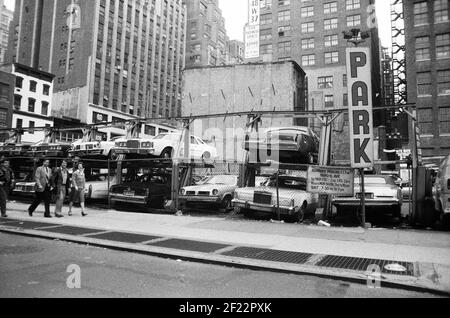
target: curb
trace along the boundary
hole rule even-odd
[[[52,240],[56,240],[126,252],[135,253],[162,258],[230,267],[287,274],[316,276],[316,277],[346,281],[361,284],[367,284],[369,277],[361,272],[346,270],[335,270],[327,268],[321,268],[310,265],[291,264],[259,260],[255,260],[217,254],[212,254],[151,246],[142,244],[136,244],[97,239],[84,236],[79,236],[56,233],[52,233],[38,230],[31,230],[7,228],[0,225],[0,233],[4,233]],[[415,277],[400,277],[383,273],[381,276],[381,287],[390,287],[413,291],[430,293],[442,296],[450,297],[450,290],[424,284],[418,284],[419,278]]]

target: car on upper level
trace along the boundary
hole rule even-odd
[[[364,177],[365,185],[365,200],[366,208],[377,211],[380,213],[387,212],[391,214],[395,217],[401,217],[401,209],[403,201],[403,196],[401,188],[398,184],[396,184],[397,179],[392,176],[380,175],[367,175]],[[360,206],[362,193],[360,184],[360,178],[359,176],[355,178],[354,188],[355,186],[355,192],[354,196],[334,196],[332,200],[332,205],[336,207],[338,215],[342,215],[346,210],[350,210]]]
[[[173,158],[175,152],[180,145],[182,149],[184,149],[183,144],[181,140],[182,134],[178,132],[174,132],[170,133],[166,133],[160,134],[154,137],[151,141],[152,145],[151,150],[151,155],[162,158]],[[200,138],[190,135],[190,154],[189,159],[195,159],[214,160],[217,156],[217,149],[207,144]]]
[[[79,157],[100,156],[110,158],[112,155],[112,151],[116,144],[116,141],[123,137],[115,137],[108,141],[100,141],[84,142],[81,140],[76,141],[72,144],[69,152],[69,156],[74,157]]]
[[[285,163],[313,164],[318,162],[319,145],[320,139],[311,128],[302,126],[294,126],[292,127],[273,127],[268,129],[257,139],[253,135],[245,143],[245,149],[251,153],[256,160],[256,154],[260,155],[258,161],[265,162],[264,157],[267,155],[270,160]]]
[[[304,176],[292,174],[284,175],[270,177],[262,186],[239,188],[235,190],[234,197],[232,201],[232,205],[236,213],[242,213],[246,216],[257,213],[268,214],[272,216],[276,216],[279,210],[281,216],[288,222],[302,222],[306,214],[314,214],[318,206],[319,198],[318,194],[311,194],[306,191],[306,179]]]
[[[163,209],[167,200],[170,200],[171,196],[171,174],[160,172],[149,172],[125,181],[125,182],[111,186],[109,197],[111,203],[116,206],[118,204],[124,204],[128,205],[131,204],[153,209]]]
[[[44,157],[63,158],[67,158],[69,151],[71,148],[72,144],[67,142],[58,142],[50,143],[44,142],[40,142],[35,144],[30,147],[30,152],[33,157],[37,158]]]
[[[122,137],[115,140],[114,148],[113,146],[112,151],[112,155],[124,155],[128,154],[141,155],[152,155],[152,149],[153,145],[152,138],[133,138],[127,139],[126,137]]]
[[[10,142],[6,142],[4,143],[0,143],[0,156],[10,157],[14,157],[14,156],[18,157],[23,156],[27,156],[28,152],[31,148],[31,144],[24,144],[22,143],[18,144]]]

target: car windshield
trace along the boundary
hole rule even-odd
[[[152,139],[157,140],[175,140],[180,138],[181,134],[159,134]]]
[[[165,184],[166,182],[166,178],[163,176],[155,175],[145,174],[141,176],[139,176],[136,180],[136,182],[141,183],[148,183],[148,182],[160,184]]]
[[[283,177],[279,177],[278,184],[279,184],[279,188],[289,189],[293,189],[306,191],[306,179],[302,178]],[[267,186],[272,187],[276,187],[277,183],[277,182],[276,178],[271,178],[267,185]]]
[[[208,179],[204,184],[227,185],[236,185],[237,183],[237,176],[229,175],[222,175],[220,176],[214,176]]]
[[[108,179],[108,175],[106,174],[99,174],[95,175],[91,175],[86,178],[86,181],[90,182],[99,181],[107,181]],[[109,176],[110,180],[115,176]]]

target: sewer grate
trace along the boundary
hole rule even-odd
[[[0,218],[0,224],[6,223],[17,222],[19,221],[8,218]]]
[[[20,223],[19,226],[20,227],[24,229],[35,229],[44,227],[59,226],[61,225],[59,224],[54,224],[50,223],[38,222],[25,221]]]
[[[362,258],[349,257],[339,256],[334,256],[328,255],[316,264],[316,266],[334,268],[355,270],[358,271],[366,271],[370,265],[378,265],[383,273],[399,275],[406,276],[414,276],[414,267],[412,263],[386,260],[382,260]],[[406,272],[397,272],[386,270],[385,266],[391,264],[398,264],[406,268]]]
[[[99,239],[114,241],[118,242],[133,243],[139,243],[157,239],[161,237],[136,234],[132,233],[116,232],[107,232],[109,233],[105,233],[89,235],[89,237]]]
[[[83,235],[91,233],[102,232],[102,230],[85,228],[68,226],[63,226],[59,227],[46,229],[42,231],[71,235]]]
[[[215,243],[203,242],[187,240],[175,239],[168,239],[170,240],[161,241],[153,243],[149,243],[148,245],[167,248],[192,251],[207,253],[211,253],[216,251],[231,246],[229,245]]]
[[[223,253],[223,255],[236,257],[240,257],[260,260],[264,260],[276,262],[288,263],[299,264],[303,264],[307,262],[312,255],[313,254],[287,251],[264,249],[255,248],[247,247],[239,247],[233,250]]]

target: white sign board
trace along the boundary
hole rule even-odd
[[[248,23],[251,27],[252,26],[260,25],[260,0],[249,0],[249,19]]]
[[[246,26],[245,31],[245,58],[248,59],[254,58],[258,58],[260,54],[259,49],[260,44],[259,35],[259,25],[254,25],[256,26]]]
[[[372,168],[374,165],[374,145],[373,122],[372,88],[371,83],[371,63],[370,48],[347,48],[346,52],[349,106],[349,125],[351,164],[352,168]]]
[[[307,179],[307,192],[314,193],[334,195],[354,196],[354,170],[349,168],[342,168],[318,166],[310,166],[308,170]]]

